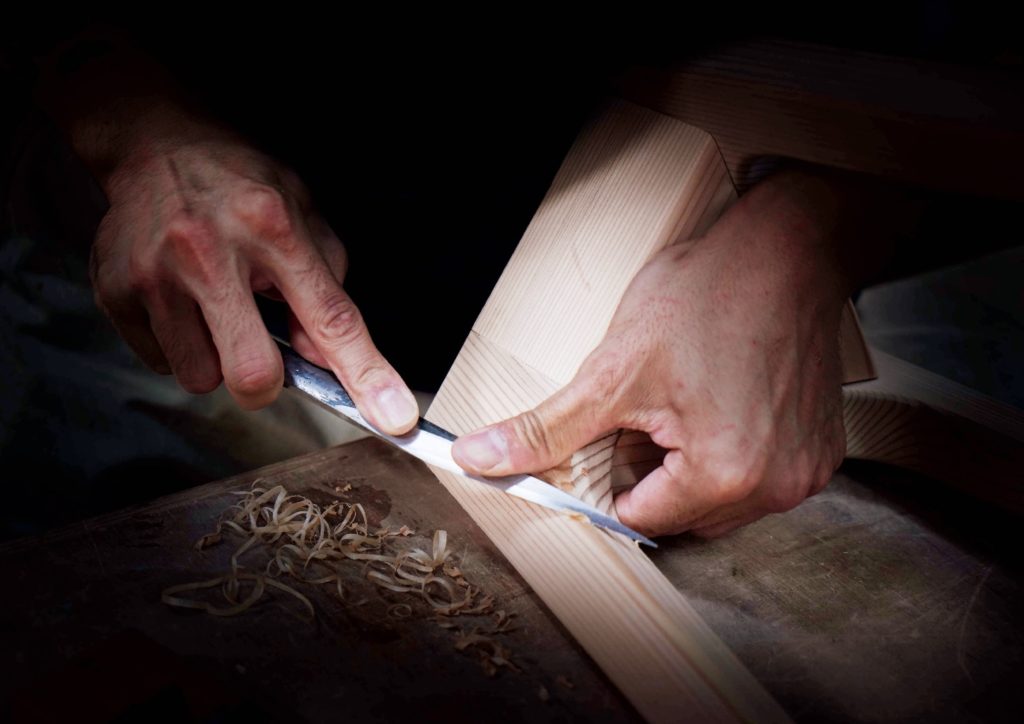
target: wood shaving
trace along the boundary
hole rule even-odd
[[[390,603],[385,613],[392,619],[411,619],[416,613],[415,603],[436,615],[437,624],[455,634],[455,649],[477,657],[486,675],[493,676],[502,668],[518,672],[509,649],[491,637],[508,632],[512,616],[501,610],[493,612],[494,598],[469,583],[449,551],[447,531],[434,531],[428,548],[396,545],[395,541],[413,536],[415,531],[404,525],[394,531],[384,528],[370,532],[366,512],[361,504],[337,501],[323,508],[302,496],[289,494],[283,486],[262,487],[258,479],[249,490],[237,492],[241,499],[211,533],[202,536],[195,546],[200,551],[222,542],[227,535],[241,541],[230,557],[230,569],[216,578],[168,587],[160,597],[169,606],[200,610],[215,616],[234,616],[249,610],[273,589],[299,602],[305,619],[312,620],[316,613],[312,602],[296,588],[280,580],[288,577],[300,585],[326,586],[350,606],[363,606],[369,600],[347,601],[343,567],[361,566],[365,580],[383,590],[410,597],[410,602]],[[475,629],[465,634],[449,619],[455,617],[494,614],[495,625],[484,634]],[[219,591],[221,601],[196,596],[205,591]],[[262,565],[252,563],[258,552],[263,554]],[[352,488],[348,484],[337,492],[346,492]]]
[[[472,653],[477,656],[487,676],[494,676],[500,667],[505,667],[517,673],[522,671],[511,660],[511,651],[502,644],[491,637],[481,634],[475,629],[469,633],[461,632],[456,634],[455,648],[459,651]]]
[[[412,607],[408,604],[401,603],[397,604],[394,604],[388,608],[388,615],[392,617],[401,619],[411,617],[413,612]]]
[[[515,616],[515,614],[510,614],[503,610],[499,610],[494,613],[495,620],[495,624],[490,633],[494,634],[505,633],[515,629],[512,628],[512,620]]]

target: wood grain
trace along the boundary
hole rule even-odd
[[[1024,412],[878,350],[871,350],[878,378],[846,386],[843,391],[843,413],[848,458],[880,462],[927,475],[973,496],[1018,513],[1024,511]],[[613,455],[611,488],[615,491],[629,487],[660,466],[666,451],[652,442],[645,434],[633,431],[623,434]]]
[[[1024,412],[916,366],[875,350],[874,355],[879,373],[878,379],[849,386],[844,391],[844,422],[847,434],[847,457],[883,462],[920,473],[949,484],[970,494],[1016,512],[1024,511]]]
[[[618,95],[706,130],[714,137],[740,190],[758,178],[757,159],[766,156],[779,156],[883,176],[935,189],[1024,200],[1024,104],[1019,73],[1012,70],[968,68],[788,42],[736,42],[670,67],[636,67],[620,75],[614,83]]]
[[[736,196],[712,139],[700,130],[626,102],[610,101],[581,132],[428,412],[428,418],[460,434],[530,408],[570,380],[587,354],[601,339],[624,290],[638,269],[657,251],[673,241],[701,234]],[[637,547],[579,521],[527,503],[450,474],[434,470],[444,484],[641,714],[650,721],[785,721],[787,716]],[[585,486],[595,481],[587,467]]]
[[[434,468],[434,473],[583,647],[648,721],[677,721],[686,715],[700,721],[786,721],[785,715],[694,611],[685,599],[634,544],[579,521]],[[523,405],[511,395],[529,386],[515,380],[525,367],[473,332],[465,347],[485,350],[487,355],[460,355],[427,417],[460,433],[502,418]],[[471,392],[482,378],[505,389],[507,396]],[[483,356],[490,360],[487,368],[475,366]]]
[[[582,131],[472,329],[502,349],[513,350],[515,358],[562,384],[571,379],[585,355],[599,343],[628,283],[655,252],[672,242],[701,235],[737,196],[713,141],[705,132],[661,115],[618,101],[597,114],[598,121]]]
[[[459,434],[531,409],[572,378],[585,357],[600,341],[627,285],[646,260],[666,245],[702,234],[736,197],[729,176],[710,135],[679,121],[622,101],[610,101],[581,132],[473,329],[427,416]],[[702,721],[783,721],[786,716],[694,611],[690,604],[635,546],[586,525],[444,472],[434,472],[610,678],[649,721],[666,721],[689,717]],[[1009,454],[1004,447],[957,459],[954,433],[934,438],[947,448],[945,457],[930,457],[926,448],[936,425],[923,425],[920,409],[939,410],[938,399],[948,399],[948,389],[939,386],[930,400],[901,397],[885,386],[907,380],[892,374],[888,382],[868,383],[845,394],[850,453],[965,480]],[[613,485],[630,484],[661,459],[663,452],[639,434],[616,432],[592,443],[545,477],[609,511]],[[875,371],[850,305],[839,341],[847,381],[870,377]],[[910,393],[923,393],[922,376],[909,375],[920,383]],[[985,432],[979,423],[975,440],[980,446]],[[888,372],[899,367],[886,358]]]

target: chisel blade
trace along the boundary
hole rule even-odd
[[[495,478],[485,477],[467,473],[453,459],[451,451],[455,435],[421,417],[416,428],[404,435],[398,436],[389,435],[375,428],[359,412],[350,396],[334,374],[304,359],[291,346],[275,338],[282,355],[285,372],[285,385],[299,391],[333,412],[428,464],[493,487],[531,502],[554,510],[581,515],[594,525],[651,547],[658,547],[654,542],[590,505],[535,477],[528,475],[517,475]]]

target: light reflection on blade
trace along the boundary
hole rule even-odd
[[[501,478],[488,478],[466,473],[452,458],[451,452],[454,435],[421,418],[418,428],[403,436],[392,436],[378,430],[362,417],[345,389],[333,374],[309,362],[300,356],[287,344],[275,338],[282,355],[285,371],[285,384],[305,394],[323,406],[428,464],[499,489],[510,494],[551,509],[580,514],[594,525],[625,536],[632,540],[656,548],[654,542],[586,503],[539,479],[528,475],[518,475]]]

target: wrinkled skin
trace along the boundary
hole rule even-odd
[[[770,513],[788,510],[824,487],[846,452],[841,410],[841,367],[837,343],[841,310],[850,288],[840,272],[831,234],[840,212],[828,184],[795,174],[780,174],[743,198],[701,239],[670,247],[653,258],[631,282],[602,342],[585,361],[571,383],[535,409],[457,440],[454,458],[469,471],[490,475],[545,471],[603,433],[618,428],[642,430],[667,451],[661,466],[614,502],[623,523],[651,536],[691,531],[702,536],[718,536]]]
[[[591,353],[572,382],[534,410],[457,440],[453,455],[469,471],[490,475],[545,471],[606,431],[622,427],[647,431],[667,452],[661,467],[615,501],[622,522],[652,536],[689,530],[705,536],[719,535],[771,512],[787,510],[823,487],[844,455],[837,336],[842,303],[867,274],[864,261],[877,257],[894,215],[873,205],[874,194],[831,175],[800,169],[775,175],[745,196],[705,236],[659,253],[633,280],[601,344]],[[417,412],[412,394],[376,349],[355,306],[342,288],[347,267],[343,246],[311,207],[305,188],[293,174],[181,101],[183,93],[153,60],[124,47],[48,88],[49,108],[106,191],[111,205],[92,249],[96,299],[140,357],[159,372],[173,372],[187,390],[204,393],[223,381],[242,407],[257,408],[272,401],[281,387],[282,363],[256,311],[253,292],[282,297],[292,309],[292,342],[304,356],[335,371],[368,419],[386,432],[401,433],[414,425]],[[855,246],[839,230],[859,227]]]
[[[347,268],[345,249],[325,222],[312,210],[307,191],[296,175],[239,140],[214,128],[168,132],[169,124],[154,124],[165,129],[122,148],[110,173],[102,179],[111,207],[100,225],[92,252],[93,283],[97,302],[142,360],[157,371],[174,374],[186,391],[205,393],[224,383],[241,406],[252,410],[272,403],[283,385],[282,361],[256,309],[254,291],[286,300],[290,307],[292,344],[308,359],[334,370],[368,418],[385,431],[401,434],[414,424],[418,413],[412,393],[375,347],[355,305],[342,288]]]

